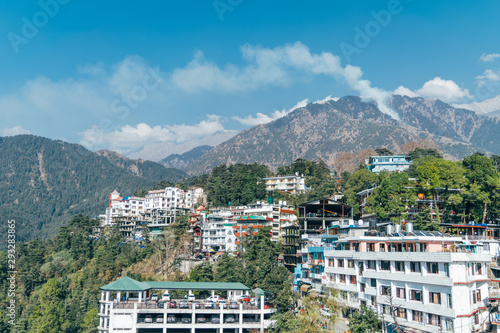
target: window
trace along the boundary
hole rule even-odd
[[[481,302],[482,298],[481,300],[481,293],[480,289],[478,289],[474,291],[473,289],[472,294],[473,302],[474,304],[476,303]]]
[[[444,263],[444,271],[446,276],[449,277],[450,277],[449,267],[449,263]]]
[[[475,275],[482,275],[482,264],[480,263],[476,263],[475,268]]]
[[[356,277],[355,275],[351,275],[350,278],[350,284],[354,284],[358,283],[356,281]]]
[[[477,325],[479,324],[479,314],[477,311],[474,315],[474,324]]]
[[[421,263],[419,262],[410,262],[410,268],[411,272],[415,272],[420,273],[421,271]]]
[[[400,261],[396,261],[395,264],[396,271],[403,272],[405,271],[404,262]]]
[[[391,311],[391,307],[388,305],[383,305],[383,310],[382,308],[383,314],[389,315],[392,315]]]
[[[406,298],[405,293],[405,288],[396,288],[396,297],[399,298],[405,299]]]
[[[365,292],[366,284],[365,283],[361,283],[360,287],[360,291],[362,292]]]
[[[420,290],[410,290],[410,300],[419,301],[421,302],[423,300],[422,297],[422,291]]]
[[[342,274],[340,276],[340,283],[345,283],[346,279],[345,280],[345,276],[346,275]]]
[[[328,262],[328,266],[330,267],[334,267],[335,266],[334,263],[334,259],[329,259]]]
[[[368,267],[366,268],[374,270],[376,269],[376,261],[372,260],[368,260],[367,265]]]
[[[354,268],[354,260],[348,260],[348,268]]]
[[[337,261],[338,267],[344,267],[344,259],[338,259],[338,263]]]
[[[423,313],[421,311],[413,310],[412,313],[412,319],[413,321],[422,323],[423,321]]]
[[[381,286],[381,295],[383,295],[390,296],[391,294],[391,287],[389,286]]]
[[[374,252],[375,250],[375,244],[373,243],[368,243],[367,246],[367,251],[370,252]]]
[[[444,330],[447,331],[453,332],[454,331],[453,328],[453,320],[449,318],[446,318],[443,320],[444,324]]]
[[[427,262],[427,269],[428,273],[434,274],[438,274],[438,263]]]
[[[406,319],[406,309],[402,308],[396,308],[395,312],[397,317],[400,318]]]
[[[429,292],[429,302],[432,303],[437,304],[441,304],[441,294],[436,292]]]
[[[377,287],[377,283],[375,278],[374,280],[373,277],[370,281],[371,283],[371,287],[375,287],[376,288]]]
[[[445,294],[445,303],[448,308],[452,308],[452,295],[450,294]]]
[[[427,317],[427,324],[435,326],[441,326],[441,320],[440,316],[433,314],[428,314]]]
[[[371,296],[371,305],[375,306],[377,304],[376,297],[375,296]]]
[[[380,253],[381,252],[385,252],[385,245],[386,244],[383,243],[379,244]]]
[[[381,270],[390,270],[390,262],[388,261],[381,261]]]

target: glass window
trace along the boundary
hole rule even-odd
[[[348,268],[354,268],[354,260],[348,260]]]
[[[413,321],[422,323],[423,321],[423,313],[421,311],[413,310],[412,313],[412,319]]]
[[[438,263],[428,262],[427,265],[427,269],[428,273],[434,274],[438,274],[439,273],[438,268]]]
[[[376,279],[372,278],[371,280],[370,278],[371,286],[372,287],[377,287],[377,284]]]
[[[389,286],[381,286],[381,295],[383,295],[390,296],[391,292],[391,287]]]
[[[388,261],[381,261],[381,270],[390,270],[390,262]]]
[[[396,288],[396,297],[399,298],[405,299],[406,298],[405,293],[405,288]]]
[[[368,267],[366,268],[374,270],[376,269],[376,261],[372,260],[368,260]]]
[[[356,281],[356,277],[355,275],[351,275],[350,278],[350,282],[351,284],[355,284],[357,283]]]
[[[396,271],[403,272],[405,271],[404,262],[402,261],[396,261],[395,264]]]
[[[421,263],[419,262],[410,262],[410,268],[411,272],[416,272],[420,273],[421,271]]]
[[[344,267],[344,259],[338,259],[338,267]]]
[[[421,301],[422,301],[422,291],[420,290],[410,290],[410,300]]]
[[[436,292],[429,292],[429,302],[432,303],[437,304],[441,304],[441,294]]]
[[[435,326],[441,326],[441,320],[440,316],[433,314],[428,314],[427,317],[427,324]]]

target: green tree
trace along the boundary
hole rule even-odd
[[[477,222],[481,220],[481,224],[485,222],[488,214],[488,206],[493,205],[490,215],[492,219],[498,212],[500,193],[500,176],[493,164],[491,159],[478,153],[465,158],[462,163],[466,171],[465,175],[469,182],[469,186],[464,194],[466,208],[469,218]]]
[[[460,189],[464,187],[467,181],[464,177],[465,171],[462,167],[461,163],[440,159],[442,158],[430,157],[423,157],[418,159],[414,162],[413,169],[418,179],[419,187],[425,191],[431,192],[434,200],[434,208],[436,212],[436,219],[437,223],[440,223],[440,216],[439,211],[446,207],[439,207],[437,200],[439,194],[445,201],[450,194],[449,189]],[[448,205],[452,202],[448,201]]]
[[[97,331],[97,327],[99,323],[98,310],[95,308],[88,310],[83,319],[83,321],[81,325],[81,332],[84,333],[96,333]]]
[[[381,322],[376,313],[371,309],[363,305],[359,311],[354,311],[352,315],[349,320],[349,328],[352,333],[368,333],[381,332]]]
[[[363,190],[377,186],[379,183],[379,178],[377,174],[373,173],[368,170],[363,168],[356,171],[350,176],[345,184],[346,189],[344,192],[347,204],[351,205],[353,209],[353,215],[354,219],[359,219],[360,215],[359,198],[357,194]]]
[[[414,182],[410,180],[405,172],[397,173],[395,172],[391,174],[381,182],[380,186],[375,189],[373,194],[367,198],[368,210],[374,212],[377,218],[384,220],[389,219],[389,218],[400,223],[402,218],[407,218],[406,212],[408,207],[413,206],[416,202],[416,196],[413,190]]]

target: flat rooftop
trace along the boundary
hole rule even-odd
[[[165,281],[147,281],[141,282],[126,276],[110,283],[100,288],[100,290],[107,291],[125,291],[134,292],[150,290],[241,290],[246,291],[251,289],[240,282],[187,282]]]

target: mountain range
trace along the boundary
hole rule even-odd
[[[230,139],[218,145],[185,168],[190,174],[201,174],[220,164],[249,163],[258,163],[265,164],[274,169],[281,165],[289,164],[299,157],[313,160],[321,158],[333,169],[335,159],[340,152],[353,152],[366,148],[386,147],[395,152],[400,152],[400,146],[406,142],[425,139],[434,141],[446,158],[459,159],[476,151],[500,154],[500,118],[478,114],[473,111],[454,107],[440,100],[396,95],[387,103],[389,107],[399,115],[399,121],[379,110],[375,104],[363,101],[360,97],[349,96],[320,103],[312,103],[297,109],[274,121],[247,129]]]
[[[487,99],[481,102],[474,102],[467,104],[453,105],[457,108],[461,108],[474,111],[478,114],[482,114],[492,116],[500,116],[500,95],[493,98]]]
[[[131,195],[136,189],[152,187],[162,180],[176,181],[186,176],[184,172],[174,169],[168,169],[154,162],[138,160],[130,160],[113,152],[105,151],[94,153],[80,145],[29,135],[19,135],[12,137],[0,137],[0,190],[2,194],[0,198],[0,232],[3,237],[0,246],[5,245],[6,221],[14,218],[17,222],[16,235],[18,241],[24,241],[39,237],[44,238],[54,234],[58,227],[77,214],[95,216],[104,212],[109,200],[109,193],[116,189],[123,195]]]
[[[210,151],[214,146],[203,145],[195,148],[189,151],[182,154],[172,154],[158,162],[167,168],[171,168],[182,169],[186,167],[191,163],[202,156]]]

